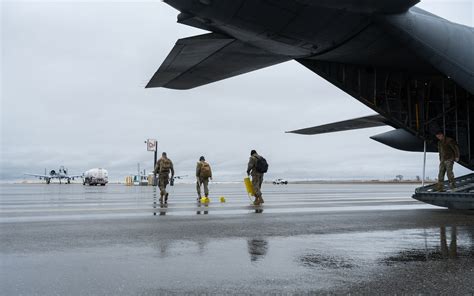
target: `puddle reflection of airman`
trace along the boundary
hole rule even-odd
[[[164,258],[169,257],[169,256],[168,252],[172,244],[170,241],[165,239],[166,240],[161,240],[158,242],[158,246],[160,255],[160,258]]]
[[[202,206],[206,209],[203,211],[202,211],[204,215],[207,215],[208,213],[208,205],[206,204]],[[201,213],[201,204],[198,205],[198,209],[196,213],[198,215],[202,214]]]
[[[198,251],[200,255],[203,255],[206,251],[206,246],[208,242],[207,239],[200,239],[198,240],[197,241]]]
[[[259,156],[255,150],[252,150],[250,158],[248,163],[247,174],[252,176],[252,183],[254,191],[255,198],[254,205],[260,205],[264,203],[261,191],[261,187],[263,182],[264,173],[267,171],[262,172],[260,167],[263,159],[268,169],[266,162],[263,157]]]
[[[167,206],[165,204],[161,203],[160,206],[159,215],[161,216],[165,216],[167,211]]]
[[[455,188],[455,177],[453,171],[454,162],[459,161],[460,155],[458,144],[452,138],[446,137],[442,131],[436,132],[436,137],[439,141],[438,142],[438,147],[440,164],[439,167],[438,182],[436,188],[439,192],[444,190],[444,177],[446,173],[448,178],[450,188],[453,189]]]
[[[247,239],[248,250],[248,254],[249,252],[251,262],[256,262],[263,259],[267,253],[268,249],[268,241],[264,239],[249,239],[248,241]]]
[[[457,227],[455,226],[451,227],[451,241],[448,247],[448,242],[446,234],[446,227],[442,226],[441,228],[440,226],[440,243],[441,255],[445,258],[454,259],[458,257],[457,254]]]
[[[209,190],[208,186],[209,180],[212,180],[212,171],[210,166],[208,162],[206,162],[204,156],[201,156],[197,164],[196,169],[196,188],[198,196],[197,200],[199,202],[202,196],[201,193],[201,184],[202,186],[203,184],[205,197],[209,197]]]
[[[169,183],[170,177],[170,172],[171,174],[171,179],[175,178],[174,177],[174,170],[173,163],[167,156],[166,152],[162,152],[162,156],[157,162],[154,171],[155,174],[158,174],[158,177],[159,183],[158,183],[160,191],[160,203],[163,203],[163,196],[165,198],[164,202],[167,203],[169,194],[166,191],[166,187]]]

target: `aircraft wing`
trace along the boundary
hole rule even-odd
[[[83,177],[83,175],[69,175],[65,178],[78,178]]]
[[[292,58],[273,54],[262,49],[252,46],[230,37],[216,33],[210,33],[182,39],[179,39],[174,47],[158,70],[147,84],[146,88],[157,87],[162,87],[174,89],[189,89],[270,66],[276,64],[290,60]]]
[[[372,115],[363,117],[342,121],[323,125],[307,128],[291,131],[286,133],[291,133],[307,135],[311,135],[328,133],[351,130],[391,125],[391,123],[381,115]]]
[[[362,13],[399,13],[403,12],[407,10],[411,7],[420,2],[420,0],[365,0],[361,1],[347,0],[320,0],[316,1],[310,0],[295,0],[298,2],[313,6],[322,7],[332,8],[337,9],[344,9],[355,12]]]
[[[32,176],[40,178],[52,178],[52,176],[50,175],[36,174],[24,173],[24,175]]]

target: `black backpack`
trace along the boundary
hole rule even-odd
[[[257,156],[256,170],[259,173],[267,173],[268,169],[268,164],[265,158],[264,158],[260,156],[258,158]]]

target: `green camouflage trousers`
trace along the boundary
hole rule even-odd
[[[206,197],[210,196],[209,195],[208,182],[209,184],[209,178],[198,178],[200,179],[196,182],[196,186],[198,197],[201,198],[201,185],[203,185],[204,189],[205,198]]]
[[[252,186],[253,184],[254,193],[256,198],[260,198],[262,197],[261,188],[263,181],[263,174],[259,173],[256,173],[252,174]]]
[[[443,187],[444,177],[446,173],[448,178],[449,182],[451,188],[454,188],[455,184],[455,177],[453,171],[454,161],[452,160],[447,160],[445,161],[441,161],[439,167],[438,184],[438,188],[442,189]]]
[[[166,191],[166,187],[169,183],[169,174],[163,175],[165,174],[160,174],[158,177],[159,181],[158,184],[160,191],[160,195],[161,197],[165,196],[167,192]]]

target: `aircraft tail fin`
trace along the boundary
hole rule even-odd
[[[174,47],[158,70],[147,84],[146,88],[157,87],[162,87],[174,89],[189,89],[256,70],[290,60],[291,58],[270,53],[266,51],[244,43],[231,37],[215,33],[210,33],[182,39],[179,39]]]

